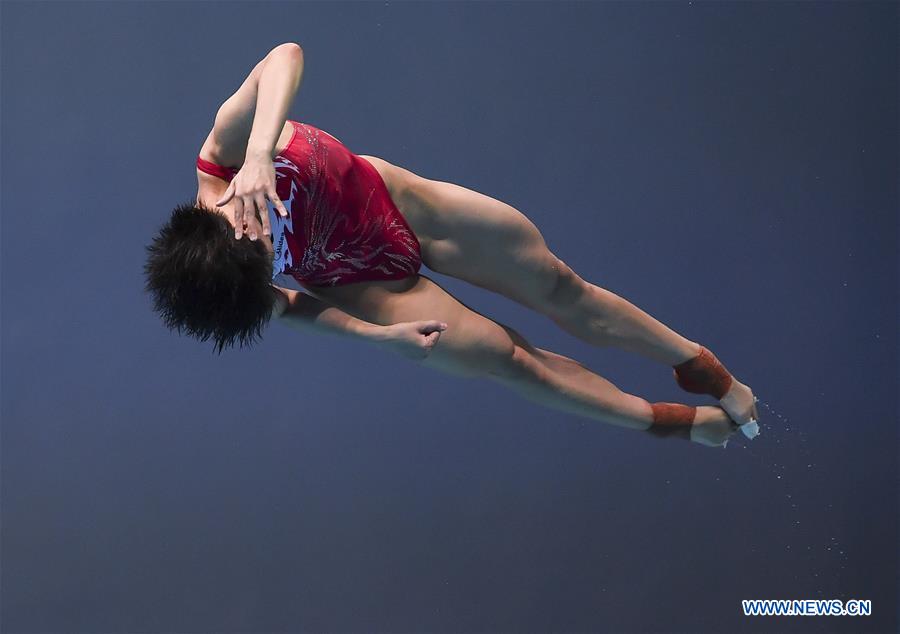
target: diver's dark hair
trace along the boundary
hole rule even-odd
[[[222,214],[191,202],[175,206],[169,220],[146,248],[148,256],[144,269],[146,280],[145,290],[152,295],[153,308],[161,317],[168,328],[204,341],[214,339],[216,353],[238,344],[240,348],[251,345],[260,338],[274,306],[275,294],[270,285],[272,277],[272,260],[261,240],[251,241],[245,236],[240,240],[234,239],[234,228]]]

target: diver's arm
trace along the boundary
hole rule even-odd
[[[270,61],[274,61],[275,70],[268,73],[267,84],[271,83],[270,77],[275,77],[276,83],[281,76],[283,82],[299,85],[299,77],[295,80],[294,75],[298,73],[296,57],[300,58],[299,71],[302,75],[302,52],[298,44],[289,42],[276,46],[261,60],[255,66],[236,91],[221,104],[216,113],[213,128],[210,132],[206,143],[215,157],[224,165],[238,165],[242,163],[246,154],[260,96],[260,85],[263,74]],[[288,105],[298,87],[293,87],[291,97],[287,99]],[[286,115],[281,121],[280,133],[286,120]],[[286,87],[283,92],[290,92],[291,85]],[[275,91],[267,90],[267,92],[278,92],[277,86]],[[301,51],[298,57],[297,51]]]
[[[438,321],[426,321],[406,322],[388,325],[378,325],[357,318],[331,305],[308,294],[272,285],[276,292],[276,304],[272,314],[288,326],[299,330],[340,335],[374,343],[412,359],[421,360],[429,354],[447,325]]]
[[[275,146],[286,122],[287,114],[301,83],[304,69],[304,58],[302,48],[293,42],[279,46],[269,53],[267,61],[260,74],[255,112],[247,146],[245,160],[254,157],[273,158]]]
[[[273,315],[292,328],[324,334],[334,334],[368,340],[377,339],[377,332],[384,327],[355,318],[344,311],[306,293],[274,286],[276,293],[276,305]]]
[[[289,214],[278,196],[276,188],[276,173],[273,162],[277,140],[286,125],[287,111],[299,87],[303,71],[303,54],[299,44],[289,43],[275,48],[270,52],[260,73],[257,89],[252,125],[244,150],[243,165],[231,181],[224,194],[215,204],[218,208],[235,199],[233,223],[235,229],[235,239],[241,239],[244,233],[245,216],[258,216],[265,236],[271,235],[266,200],[271,201],[283,218]],[[251,239],[255,239],[256,232],[248,226]],[[224,124],[217,115],[217,126]]]

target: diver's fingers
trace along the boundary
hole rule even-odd
[[[264,194],[260,192],[255,195],[254,200],[255,207],[259,217],[260,223],[262,227],[264,235],[268,236],[270,232],[268,227],[269,227],[268,209]],[[251,235],[252,240],[256,239],[255,230]]]
[[[268,195],[274,206],[275,206],[281,217],[287,217],[288,213],[283,203],[278,196],[276,192],[273,189]]]
[[[243,235],[244,213],[244,200],[240,197],[234,197],[234,206],[235,214],[234,212],[235,224],[235,239],[241,239]]]
[[[235,188],[233,179],[232,180],[222,197],[214,204],[217,206],[222,206],[228,202],[234,195]]]

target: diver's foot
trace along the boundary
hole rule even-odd
[[[741,426],[742,432],[749,438],[754,438],[759,432],[758,421],[757,400],[748,386],[738,381],[716,357],[713,353],[699,343],[699,352],[695,357],[673,366],[673,372],[678,385],[686,391],[698,394],[708,394],[719,400],[720,405],[736,424]]]
[[[754,396],[752,390],[746,385],[733,378],[729,390],[719,401],[721,407],[727,412],[731,419],[739,425],[742,431],[748,438],[752,438],[759,434],[758,422],[759,418],[756,403],[758,399]]]
[[[712,447],[725,447],[729,439],[740,427],[731,419],[725,410],[717,406],[697,406],[690,435],[690,441]]]

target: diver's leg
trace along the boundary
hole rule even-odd
[[[549,250],[538,228],[523,214],[512,206],[480,193],[451,183],[426,179],[403,169],[406,197],[416,203],[407,202],[419,230],[428,237],[423,242],[423,261],[429,268],[502,294],[546,315],[566,331],[589,343],[600,346],[611,346],[630,351],[675,368],[686,363],[694,368],[696,377],[702,377],[706,357],[700,357],[701,345],[683,336],[621,296],[585,280]],[[758,417],[752,390],[732,376],[727,394],[718,396],[708,385],[703,393],[714,395],[733,419],[741,425]],[[698,378],[693,387],[704,386]]]
[[[417,177],[412,186],[421,204],[428,207],[429,239],[423,249],[423,262],[431,269],[502,294],[549,317],[567,331],[586,342],[600,346],[612,346],[634,352],[670,366],[698,355],[700,345],[684,337],[619,295],[586,281],[549,250],[540,231],[525,215],[510,205],[475,191],[450,183]]]
[[[723,446],[738,427],[721,407],[691,407],[676,403],[651,403],[643,398],[624,392],[609,381],[573,359],[531,345],[517,332],[506,326],[502,326],[516,345],[511,358],[500,371],[491,373],[491,378],[507,386],[529,399],[547,406],[597,419],[608,423],[649,432],[657,436],[671,436],[680,437],[709,446]]]
[[[607,380],[571,359],[531,346],[519,333],[486,317],[464,305],[429,278],[420,275],[414,285],[398,293],[396,289],[380,294],[367,289],[365,301],[332,300],[335,305],[373,323],[386,324],[435,318],[449,324],[428,357],[416,363],[458,375],[492,379],[543,405],[609,423],[640,430],[652,429],[653,433],[675,430],[676,414],[684,414],[689,407],[682,405],[675,408],[655,407],[643,398],[624,392]],[[694,425],[687,430],[693,440],[706,444],[722,444],[735,429],[726,413],[718,407],[699,407],[692,413]]]

